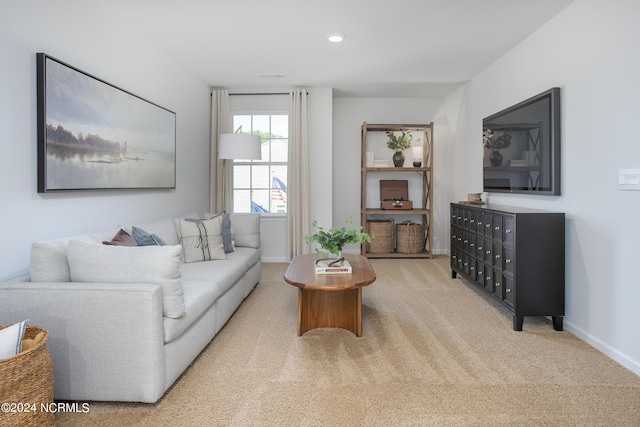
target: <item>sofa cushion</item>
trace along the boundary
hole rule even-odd
[[[108,231],[100,233],[79,235],[65,238],[50,240],[36,242],[32,244],[30,258],[30,280],[34,282],[71,282],[70,275],[67,259],[67,245],[71,240],[75,240],[99,244],[104,241],[112,238],[118,229],[113,229]]]
[[[22,351],[22,342],[28,319],[18,323],[14,324],[0,330],[0,360],[6,359],[14,356],[18,354]]]
[[[259,249],[257,249],[246,247],[237,247],[233,254],[227,254],[227,259],[232,260],[238,260],[242,261],[245,267],[245,270],[247,270],[253,266],[256,262],[260,261],[261,257],[261,253]]]
[[[183,284],[185,303],[185,315],[178,319],[163,319],[164,325],[164,335],[165,343],[169,343],[177,338],[186,330],[223,295],[241,279],[246,271],[245,262],[241,258],[237,259],[215,260],[193,263],[183,264],[182,269]]]
[[[195,221],[184,219],[175,219],[174,222],[178,237],[178,241],[183,246],[182,256],[182,260],[186,263],[216,259],[226,259],[223,243],[222,234],[222,217],[218,216],[208,220]]]
[[[128,233],[124,229],[120,229],[113,238],[109,241],[103,241],[102,243],[106,245],[125,246],[138,246],[137,241]]]
[[[233,236],[236,247],[241,246],[256,248],[256,249],[260,247],[260,215],[247,213],[245,214],[237,214],[235,213],[230,215],[231,222],[234,232]]]
[[[207,219],[211,219],[218,216],[222,216],[222,232],[223,244],[225,253],[229,253],[234,251],[232,231],[232,227],[230,217],[225,211],[217,214],[207,213],[203,214],[203,218]]]
[[[184,302],[180,256],[181,250],[180,246],[139,246],[135,247],[98,245],[74,240],[69,242],[67,250],[67,258],[69,263],[71,282],[105,283],[153,283],[161,286],[163,297],[163,316],[177,318],[184,314]]]
[[[165,317],[163,319],[163,324],[164,344],[170,343],[180,336],[198,319],[208,310],[212,307],[215,302],[223,293],[223,287],[221,283],[212,281],[191,280],[193,281],[183,281],[183,285],[185,304],[185,315],[177,319]]]
[[[163,246],[167,243],[160,237],[136,226],[132,226],[132,237],[139,246]]]

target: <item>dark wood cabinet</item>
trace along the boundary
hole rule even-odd
[[[456,278],[458,274],[488,292],[513,313],[513,329],[521,331],[525,316],[552,316],[554,330],[563,330],[565,291],[565,214],[559,213],[492,205],[471,205],[451,203],[451,278]]]

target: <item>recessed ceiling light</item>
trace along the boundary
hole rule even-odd
[[[332,42],[337,43],[343,41],[345,37],[344,34],[338,33],[332,33],[327,35],[327,39]]]

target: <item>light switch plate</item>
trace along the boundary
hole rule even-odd
[[[619,189],[624,190],[640,190],[640,169],[619,169],[618,185]]]

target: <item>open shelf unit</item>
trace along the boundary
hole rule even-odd
[[[425,124],[369,124],[365,122],[362,126],[361,179],[361,223],[365,228],[368,220],[386,218],[394,219],[394,233],[396,223],[400,223],[414,216],[418,216],[425,229],[425,247],[422,252],[414,253],[398,253],[395,248],[393,252],[377,253],[368,252],[365,244],[361,245],[361,254],[370,258],[432,258],[433,236],[432,228],[433,216],[433,123]],[[372,150],[374,135],[378,148],[390,161],[393,152],[384,145],[380,148],[381,141],[386,139],[386,131],[397,132],[410,132],[418,138],[422,146],[421,167],[413,167],[410,149],[404,167],[372,167],[366,165],[367,152]],[[379,185],[380,179],[390,179],[398,175],[417,186],[419,190],[419,200],[412,200],[415,209],[400,210],[380,209],[380,200],[373,200],[367,193],[368,188],[374,185]]]

